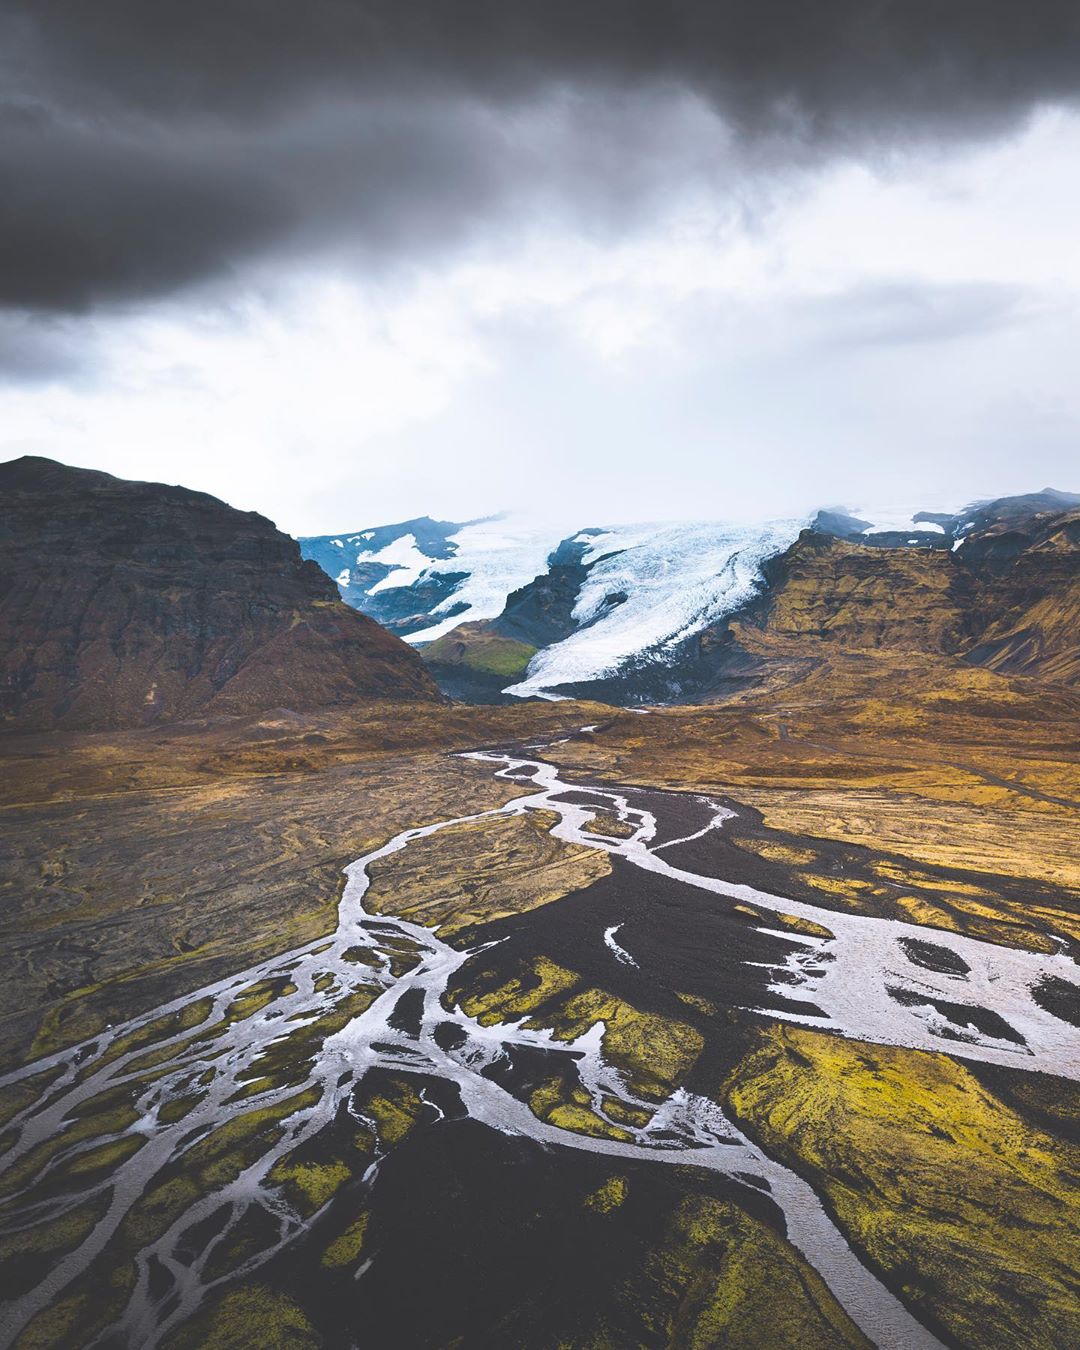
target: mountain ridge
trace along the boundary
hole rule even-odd
[[[318,565],[302,558],[295,542],[258,513],[238,511],[210,495],[171,485],[139,483],[29,455],[0,466],[0,647],[0,725],[5,729],[112,729],[199,717],[246,714],[284,705],[298,711],[374,697],[431,700],[441,697],[414,651],[342,601]]]
[[[1048,488],[1038,492],[980,500],[957,511],[894,511],[877,522],[842,507],[824,508],[799,525],[747,531],[717,524],[583,529],[556,542],[532,578],[515,586],[511,576],[486,615],[468,603],[467,569],[450,530],[443,539],[452,557],[401,573],[401,585],[388,573],[374,593],[347,596],[369,612],[409,612],[407,632],[446,693],[469,701],[499,701],[532,694],[600,698],[614,703],[685,701],[728,694],[763,676],[773,659],[761,645],[801,640],[807,660],[850,643],[862,650],[922,642],[931,630],[936,654],[1017,674],[1038,674],[1070,682],[1077,677],[1073,625],[1078,616],[1075,533],[1080,496]],[[798,635],[786,632],[774,602],[783,589],[790,609],[797,589],[815,586],[822,632],[806,621]],[[855,593],[845,619],[837,596],[845,588]],[[752,652],[736,637],[745,629]],[[700,561],[712,549],[712,570]]]

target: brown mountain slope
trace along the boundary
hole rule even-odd
[[[1051,512],[1011,509],[1020,499],[1006,499],[996,516],[986,507],[987,519],[953,551],[928,548],[877,548],[806,530],[787,551],[766,565],[767,590],[742,613],[699,636],[699,655],[720,677],[734,673],[757,676],[788,663],[801,670],[854,657],[874,665],[895,660],[942,660],[1073,685],[1080,680],[1080,510],[1074,507]]]
[[[1037,517],[1026,526],[1009,531],[1008,544],[1018,550],[1014,556],[984,562],[980,600],[988,612],[997,611],[997,616],[981,631],[977,645],[968,652],[968,660],[1000,672],[1035,675],[1070,684],[1080,683],[1080,508],[1047,517]],[[1003,532],[993,537],[1000,550]]]
[[[373,698],[434,700],[440,697],[420,661],[407,645],[340,601],[335,586],[316,564],[301,560],[297,544],[258,514],[236,510],[208,495],[173,486],[133,482],[26,456],[0,466],[0,725],[6,729],[117,728],[209,715],[247,714],[277,707],[305,710]]]

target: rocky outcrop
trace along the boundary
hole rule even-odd
[[[750,603],[686,639],[660,661],[641,660],[606,680],[561,687],[559,692],[617,702],[687,702],[729,695],[776,673],[798,677],[816,666],[834,668],[838,662],[855,660],[869,670],[899,661],[940,660],[1072,685],[1080,680],[1080,498],[1050,490],[983,503],[957,516],[936,518],[945,533],[918,535],[916,544],[859,536],[862,521],[836,512],[821,513],[788,549],[763,564],[764,587]]]
[[[304,710],[371,699],[432,700],[441,697],[416,654],[375,622],[342,603],[333,583],[314,562],[303,560],[294,541],[257,513],[239,511],[206,494],[166,485],[132,482],[27,456],[0,466],[0,725],[7,729],[110,729],[196,717],[253,713],[276,707]]]
[[[502,691],[524,677],[529,662],[540,648],[562,640],[578,629],[572,612],[589,571],[583,560],[590,538],[602,532],[591,528],[561,543],[548,557],[547,570],[522,587],[508,594],[502,613],[492,620],[461,623],[448,633],[421,648],[425,662],[441,688],[452,697],[477,702],[514,701]]]
[[[979,631],[975,645],[967,652],[967,660],[1001,673],[1035,675],[1069,684],[1080,684],[1080,508],[1054,513],[1040,512],[1025,521],[1002,521],[998,528],[971,537],[959,550],[962,562],[981,578],[978,592],[979,608],[990,619]]]
[[[754,603],[696,638],[694,656],[699,690],[738,675],[761,674],[775,660],[827,661],[836,654],[890,652],[916,657],[945,657],[1008,674],[1021,674],[1068,684],[1080,682],[1080,512],[1072,496],[1048,491],[984,504],[949,523],[948,535],[958,537],[953,548],[878,547],[806,529],[792,547],[765,565],[766,589]]]

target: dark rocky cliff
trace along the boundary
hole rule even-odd
[[[109,729],[202,716],[246,714],[278,706],[301,710],[373,699],[432,700],[440,697],[421,661],[407,645],[340,601],[335,585],[315,563],[301,559],[297,543],[257,513],[237,511],[211,496],[179,487],[127,481],[39,458],[25,457],[0,466],[0,725],[7,729]]]

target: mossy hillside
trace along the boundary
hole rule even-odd
[[[220,1296],[165,1341],[163,1350],[251,1350],[256,1346],[264,1350],[315,1350],[325,1343],[295,1302],[263,1284],[249,1282]]]
[[[691,1025],[654,1014],[641,1012],[628,1003],[600,989],[589,987],[583,977],[543,957],[538,957],[511,979],[491,989],[473,989],[460,985],[451,990],[451,999],[456,999],[464,1012],[486,1025],[526,1018],[523,1024],[527,1029],[550,1029],[558,1041],[574,1041],[599,1022],[604,1023],[603,1046],[605,1058],[623,1072],[631,1089],[639,1096],[658,1102],[666,1099],[689,1073],[705,1045],[702,1035]]]
[[[959,1344],[984,1350],[1012,1344],[1051,1350],[1080,1338],[1080,1305],[1075,1274],[1080,1265],[1079,1148],[1032,1126],[985,1087],[973,1073],[946,1056],[864,1044],[808,1030],[773,1027],[759,1034],[758,1044],[726,1080],[722,1097],[747,1130],[815,1185],[854,1245],[917,1310],[940,1326]]]
[[[612,1350],[616,1347],[676,1346],[694,1350],[775,1350],[779,1347],[796,1347],[800,1350],[872,1350],[869,1344],[806,1261],[765,1223],[728,1201],[701,1195],[682,1199],[650,1244],[632,1275],[612,1292],[610,1311],[583,1326],[567,1327],[564,1345],[591,1350]],[[616,1175],[586,1197],[585,1204],[600,1227],[624,1223],[623,1211],[634,1190],[633,1182]]]
[[[530,661],[539,648],[516,639],[500,635],[482,623],[466,623],[419,649],[425,664],[434,667],[460,667],[475,673],[504,677],[508,682],[511,678],[523,676]]]

